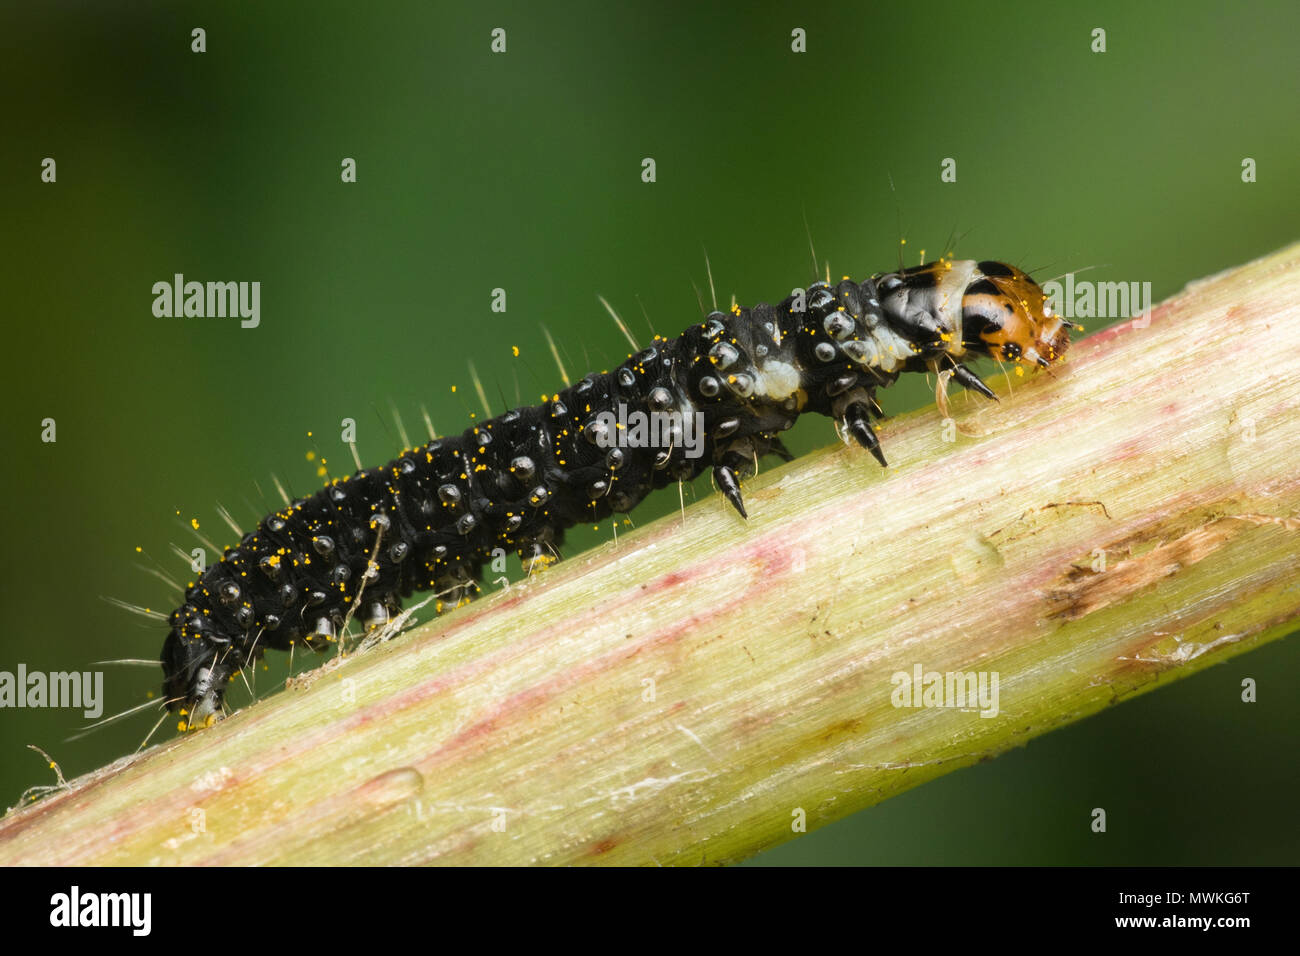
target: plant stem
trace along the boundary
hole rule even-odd
[[[366,652],[328,663],[295,685],[210,728],[90,774],[0,822],[0,864],[727,863],[787,840],[802,815],[811,829],[1289,632],[1300,614],[1295,575],[1300,531],[1300,244],[1198,284],[1139,319],[1078,342],[1061,368],[1021,380],[996,403],[955,398],[950,422],[931,407],[888,422],[880,437],[894,466],[884,471],[859,448],[830,447],[746,484],[747,523],[717,496]],[[900,672],[997,672],[997,710],[893,706]]]

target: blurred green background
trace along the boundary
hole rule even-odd
[[[352,416],[366,465],[388,459],[399,447],[390,404],[417,435],[423,403],[440,429],[459,430],[477,410],[466,362],[477,364],[495,412],[559,384],[539,324],[554,331],[571,374],[620,362],[626,345],[595,299],[604,293],[638,335],[674,334],[700,314],[693,284],[707,291],[706,248],[721,297],[773,302],[812,277],[806,228],[834,271],[858,276],[898,264],[939,254],[955,232],[958,256],[1007,259],[1046,277],[1091,266],[1093,280],[1151,281],[1156,298],[1300,238],[1296,44],[1300,5],[1102,2],[1074,12],[1049,4],[855,3],[769,5],[400,3],[6,4],[0,16],[0,178],[5,352],[3,626],[0,669],[78,670],[102,658],[157,656],[164,630],[104,603],[103,594],[169,611],[177,595],[138,568],[137,545],[178,578],[187,574],[169,546],[194,547],[189,518],[225,545],[218,501],[249,526],[266,510],[273,472],[302,494],[319,483],[304,453],[316,446],[338,474],[352,469],[337,423]],[[1296,863],[1300,646],[1293,636],[763,854],[757,863]],[[134,749],[153,721],[143,714],[72,743],[63,740],[84,722],[72,711],[0,710],[0,801],[52,776],[26,743],[42,745],[71,777]],[[232,319],[155,319],[151,286],[179,272],[193,279],[262,282],[261,327],[245,331]],[[107,713],[146,699],[160,672],[108,668]],[[835,441],[829,422],[801,422],[790,443],[797,453]],[[891,413],[928,401],[921,380],[885,394]],[[667,492],[636,511],[637,524],[678,506]],[[1098,838],[1085,825],[1092,806],[1108,808],[1111,832]],[[1260,703],[1239,703],[1243,676],[1260,680]],[[257,679],[264,690],[286,676],[280,658]],[[493,27],[507,29],[507,54],[488,51]],[[357,159],[358,183],[340,183],[342,158]],[[575,535],[567,553],[605,538],[606,530]],[[57,419],[58,443],[40,443],[40,421]],[[57,159],[57,184],[40,182],[42,158]],[[790,52],[792,28],[806,29],[808,53]],[[957,183],[939,181],[944,157],[957,159]],[[1242,158],[1257,160],[1258,183],[1241,182]],[[207,53],[190,52],[192,28],[206,29]],[[640,181],[642,158],[657,160],[657,183]],[[507,313],[489,310],[495,287],[507,289]],[[1091,53],[1093,27],[1106,29],[1106,53]]]

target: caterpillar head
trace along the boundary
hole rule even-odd
[[[173,614],[172,627],[163,645],[161,660],[165,675],[163,689],[164,699],[169,710],[181,713],[185,718],[184,729],[195,729],[206,726],[220,714],[226,685],[234,669],[224,658],[229,646],[203,635],[201,628],[202,617],[185,622],[182,609]]]
[[[963,343],[966,349],[998,359],[1046,367],[1060,359],[1069,347],[1069,330],[1075,326],[1061,316],[1053,313],[1042,288],[1024,272],[1013,266],[993,261],[981,261],[978,265],[962,297]]]

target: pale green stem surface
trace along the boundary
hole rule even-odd
[[[1054,374],[999,380],[999,404],[954,395],[950,423],[931,407],[886,423],[880,436],[893,467],[884,471],[858,447],[832,447],[766,473],[744,487],[751,519],[743,523],[717,495],[495,595],[320,671],[209,729],[90,774],[0,822],[0,864],[720,863],[742,859],[788,838],[801,813],[811,829],[1291,631],[1300,615],[1300,245],[1197,284],[1141,319],[1079,341]],[[998,672],[1000,711],[894,707],[892,675],[921,670]]]

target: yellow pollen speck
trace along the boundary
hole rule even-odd
[[[512,352],[515,358],[520,355],[520,349],[516,346],[512,346]]]
[[[191,519],[191,524],[194,529],[198,530],[200,526],[198,521],[195,517],[195,519]]]
[[[315,451],[309,450],[306,454],[306,460],[310,461],[314,461],[316,457]]]

